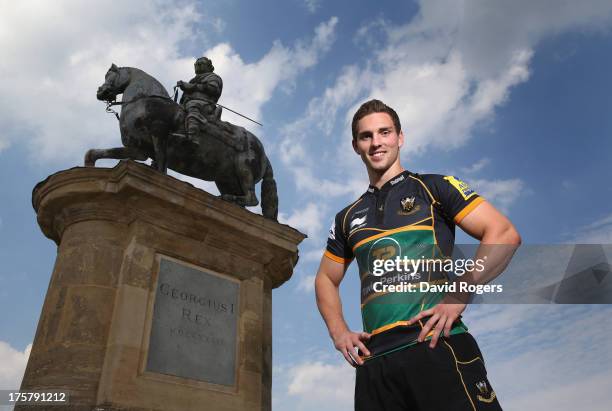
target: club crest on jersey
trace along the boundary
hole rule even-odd
[[[486,403],[490,403],[494,401],[496,397],[496,393],[494,391],[490,390],[485,380],[478,381],[475,385],[479,393],[477,396],[477,399],[482,402]]]
[[[398,212],[399,215],[409,215],[414,213],[420,210],[420,205],[415,205],[415,199],[417,199],[414,196],[410,197],[406,197],[400,200],[400,204],[401,208]]]
[[[364,216],[360,218],[358,217],[354,218],[350,223],[349,230],[351,231],[354,229],[362,227],[366,224],[367,215],[364,215]]]
[[[485,394],[488,392],[488,388],[486,382],[481,380],[475,384],[477,389],[478,389],[481,394]]]
[[[444,179],[448,181],[462,196],[466,200],[476,194],[474,190],[466,183],[463,181],[458,179],[453,176],[445,176]]]

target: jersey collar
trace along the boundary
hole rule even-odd
[[[374,193],[386,191],[389,191],[390,189],[408,178],[411,173],[409,170],[405,170],[390,179],[379,189],[373,185],[369,185],[367,192],[370,193]]]

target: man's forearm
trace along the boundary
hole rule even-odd
[[[339,289],[328,277],[321,275],[317,275],[315,282],[315,288],[317,304],[319,310],[327,326],[329,333],[332,338],[335,336],[348,330],[348,327],[343,317],[341,301],[339,294]]]
[[[489,283],[502,273],[509,263],[512,257],[520,245],[521,241],[520,237],[514,228],[512,227],[500,232],[486,233],[481,240],[481,242],[472,260],[482,262],[482,270],[473,270],[457,278],[454,282],[460,282],[477,285]],[[454,296],[457,297],[465,304],[471,295],[470,293],[455,293]]]
[[[343,317],[341,301],[339,293],[339,286],[343,273],[338,271],[332,274],[338,281],[334,281],[324,270],[320,270],[317,275],[315,281],[315,289],[318,308],[327,326],[331,338],[336,349],[341,352],[347,362],[352,366],[363,365],[364,360],[360,358],[357,349],[367,356],[371,353],[364,344],[370,337],[369,333],[361,332],[352,332],[348,327]]]

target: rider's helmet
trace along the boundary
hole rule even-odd
[[[194,65],[195,71],[197,74],[209,72],[213,72],[214,71],[214,67],[211,60],[206,57],[202,57],[197,59]]]

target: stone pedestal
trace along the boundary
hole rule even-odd
[[[272,290],[289,279],[297,259],[297,246],[305,236],[291,227],[270,221],[141,164],[121,161],[115,168],[75,168],[52,175],[33,190],[33,203],[43,233],[58,244],[58,253],[21,389],[26,390],[70,390],[70,405],[56,407],[62,410],[267,410],[271,407],[271,318]],[[17,410],[42,408],[22,405]]]

